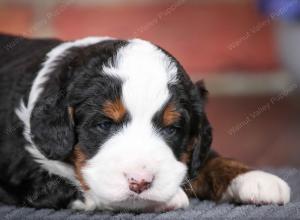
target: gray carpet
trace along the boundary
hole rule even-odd
[[[242,219],[249,218],[253,219],[262,218],[264,219],[269,218],[277,218],[282,219],[291,218],[293,219],[300,218],[300,169],[289,168],[291,169],[279,169],[275,170],[271,169],[264,169],[278,175],[287,181],[291,187],[292,195],[291,202],[284,206],[269,205],[267,206],[242,205],[224,204],[218,204],[208,201],[200,201],[192,200],[189,208],[185,210],[180,210],[163,213],[153,213],[141,214],[123,213],[97,212],[81,212],[70,210],[57,211],[49,209],[36,210],[31,208],[20,208],[9,206],[0,206],[0,219],[40,219],[55,220],[60,219],[77,220],[94,219],[92,220],[101,219],[149,219],[189,219],[210,218],[214,219],[218,218],[227,219]]]

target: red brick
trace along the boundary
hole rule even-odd
[[[17,7],[11,6],[9,7],[0,7],[0,32],[30,36],[31,34],[30,29],[32,25],[33,14],[30,8],[24,7]]]
[[[259,71],[277,68],[277,60],[274,54],[273,44],[270,24],[263,25],[262,29],[256,33],[251,35],[247,40],[241,42],[239,46],[232,50],[228,48],[230,44],[237,41],[255,26],[264,24],[267,20],[259,15],[253,3],[237,4],[184,4],[179,6],[167,15],[162,15],[167,12],[171,5],[157,5],[145,7],[139,6],[124,6],[86,7],[77,7],[73,6],[67,7],[54,20],[54,25],[59,37],[66,39],[82,37],[89,35],[108,35],[123,38],[131,38],[136,36],[142,38],[155,42],[168,50],[178,58],[190,73],[232,71],[236,70]]]

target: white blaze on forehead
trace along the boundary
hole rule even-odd
[[[123,101],[126,107],[135,118],[149,119],[159,110],[169,97],[168,85],[176,82],[177,69],[174,63],[164,52],[154,45],[146,41],[135,39],[128,42],[129,44],[119,49],[115,58],[114,65],[109,64],[108,66],[104,66],[103,69],[105,73],[119,78],[123,81],[122,96]]]

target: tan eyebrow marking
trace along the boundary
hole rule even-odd
[[[177,111],[176,112],[176,107],[174,103],[169,103],[166,107],[163,114],[163,123],[166,127],[167,126],[171,125],[180,119],[181,114]]]
[[[123,104],[120,99],[116,99],[115,101],[106,101],[103,106],[103,111],[106,116],[107,117],[111,119],[116,122],[120,122],[124,117],[126,113],[126,110]]]

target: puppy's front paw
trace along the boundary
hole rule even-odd
[[[164,212],[188,207],[189,203],[189,200],[185,192],[180,188],[176,194],[175,195],[175,196],[170,199],[167,203],[157,207],[155,209],[156,212]]]
[[[96,209],[97,207],[96,203],[95,202],[89,195],[85,194],[85,198],[84,201],[79,200],[79,199],[72,202],[71,203],[69,206],[71,209],[77,210],[88,211],[92,211]]]
[[[290,189],[287,183],[278,177],[269,173],[261,171],[251,171],[244,174],[237,176],[231,183],[223,197],[224,199],[228,198],[232,199],[237,202],[256,204],[285,204],[289,202],[290,198]]]

